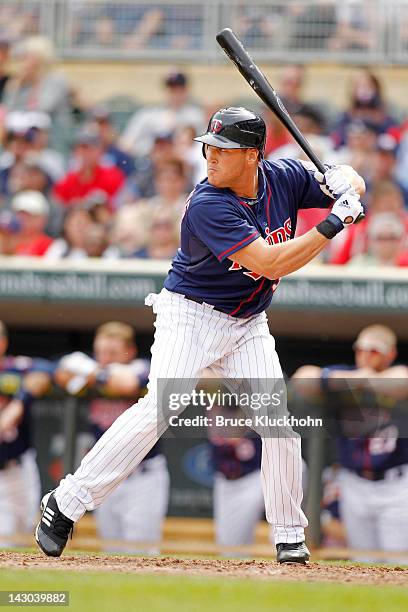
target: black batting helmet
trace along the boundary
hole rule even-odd
[[[203,143],[203,154],[205,158],[205,144],[221,148],[236,149],[257,148],[263,156],[265,146],[266,134],[266,127],[263,119],[258,115],[242,107],[230,107],[218,110],[210,119],[206,133],[196,137],[195,140]]]

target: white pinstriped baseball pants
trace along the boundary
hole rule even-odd
[[[270,334],[265,312],[247,319],[234,318],[214,310],[211,306],[186,300],[183,296],[163,289],[159,295],[150,295],[146,300],[156,314],[155,330],[148,393],[119,417],[84,458],[76,473],[64,477],[56,491],[56,499],[60,510],[73,521],[79,520],[86,510],[93,510],[133,471],[167,427],[165,420],[158,420],[157,399],[157,379],[184,379],[193,388],[203,368],[209,368],[229,379],[255,379],[282,380],[282,373],[273,338]],[[302,468],[300,438],[293,433],[288,436],[264,436],[261,469],[267,521],[273,524],[275,543],[303,541],[307,520],[301,508],[302,494]]]

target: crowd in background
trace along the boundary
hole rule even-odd
[[[0,40],[0,119],[2,127],[2,147],[0,155],[0,254],[38,256],[50,259],[83,259],[89,257],[171,259],[178,248],[180,220],[187,196],[196,183],[207,176],[200,143],[193,142],[193,137],[205,129],[212,110],[191,99],[188,75],[176,69],[169,71],[163,82],[162,104],[130,108],[120,115],[107,103],[92,107],[83,102],[68,80],[53,67],[54,54],[51,41],[40,37],[25,38],[16,48],[16,63],[10,73],[11,40],[2,36]],[[408,225],[408,123],[402,110],[388,107],[380,80],[367,68],[356,69],[351,77],[348,107],[339,114],[327,103],[305,101],[303,91],[306,76],[304,67],[292,65],[282,68],[277,89],[289,111],[323,160],[329,164],[343,163],[352,165],[364,178],[367,186],[365,201],[368,208],[365,221],[340,234],[323,255],[322,262],[346,265],[408,265],[407,229]],[[266,158],[274,160],[284,157],[302,158],[302,153],[282,125],[263,107],[267,130]],[[300,211],[296,234],[302,234],[320,221],[326,211]]]
[[[288,409],[296,419],[306,415],[323,417],[324,442],[319,452],[323,464],[321,505],[312,484],[320,474],[315,462],[307,463],[311,457],[312,431],[300,428],[305,459],[302,467],[304,498],[319,507],[323,547],[331,549],[335,559],[339,553],[337,547],[355,549],[348,555],[359,561],[385,560],[390,563],[407,563],[408,541],[408,517],[405,503],[408,498],[408,441],[405,434],[406,422],[408,368],[397,361],[397,338],[392,329],[382,325],[370,325],[362,329],[353,344],[354,357],[351,363],[320,366],[304,363],[288,379]],[[20,538],[33,533],[45,477],[56,484],[64,474],[59,436],[49,422],[37,420],[46,414],[42,400],[53,406],[50,413],[55,415],[57,398],[64,397],[62,412],[71,411],[77,406],[75,462],[79,461],[116,419],[145,394],[151,362],[140,355],[132,326],[120,321],[108,321],[97,328],[88,353],[78,350],[50,359],[9,354],[8,329],[0,320],[0,547],[24,543]],[[170,481],[174,493],[183,486],[176,473],[183,469],[183,477],[212,490],[215,541],[224,553],[235,556],[244,552],[236,548],[254,544],[256,526],[265,513],[261,479],[261,438],[247,427],[212,424],[197,427],[196,433],[188,439],[186,430],[179,435],[171,427],[170,436],[185,454],[176,461],[175,446],[158,441],[138,466],[94,513],[99,536],[105,550],[157,554],[160,550],[163,524],[170,498]],[[234,419],[250,415],[250,409],[223,398],[218,404],[207,405],[208,414]],[[204,369],[197,388],[215,397],[227,398],[230,386]],[[186,489],[183,504],[189,515],[196,516],[197,508]],[[42,457],[41,484],[36,459],[36,449]],[[70,447],[70,435],[66,429],[65,444]],[[271,416],[279,413],[270,405]],[[185,466],[195,462],[194,469]]]
[[[278,1],[273,4],[264,2],[240,3],[231,4],[220,0],[217,8],[214,1],[211,6],[213,11],[220,10],[222,20],[233,28],[246,44],[255,48],[278,49],[289,45],[292,50],[310,49],[335,51],[350,50],[368,50],[377,48],[377,32],[387,32],[389,24],[372,0],[315,0],[311,3],[295,0],[288,2]],[[69,17],[64,25],[68,44],[73,48],[118,49],[130,50],[151,49],[195,50],[203,48],[208,16],[205,4],[195,1],[166,3],[141,1],[136,3],[129,0],[115,3],[101,0],[66,0],[60,3],[59,10],[64,10]],[[20,6],[16,3],[9,2],[0,7],[0,29],[5,28],[17,39],[27,33],[39,33],[41,28],[41,6],[35,2]],[[402,18],[401,44],[407,40],[405,20]]]

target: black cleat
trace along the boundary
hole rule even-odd
[[[35,536],[36,541],[41,550],[48,556],[59,557],[62,553],[66,545],[69,535],[72,534],[74,522],[66,517],[59,509],[53,491],[44,496],[41,503],[41,509],[42,513],[40,521],[36,527]]]
[[[277,559],[278,563],[296,563],[305,564],[309,561],[310,553],[304,542],[298,543],[281,543],[276,545],[277,551]]]

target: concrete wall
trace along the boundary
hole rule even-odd
[[[61,63],[58,68],[64,72],[86,100],[92,103],[107,97],[120,94],[131,95],[142,103],[156,102],[162,100],[162,79],[169,69],[169,65],[125,62],[94,62],[69,61]],[[205,105],[216,106],[235,99],[250,98],[255,95],[234,67],[226,65],[194,65],[182,66],[190,76],[193,95],[197,100],[201,100]],[[340,108],[345,106],[350,78],[356,69],[352,66],[322,65],[310,65],[307,70],[306,98],[328,103],[332,106]],[[408,111],[407,87],[408,83],[408,67],[400,67],[382,66],[374,69],[384,84],[384,89],[388,101]],[[269,65],[262,67],[272,84],[277,88],[280,67]]]

